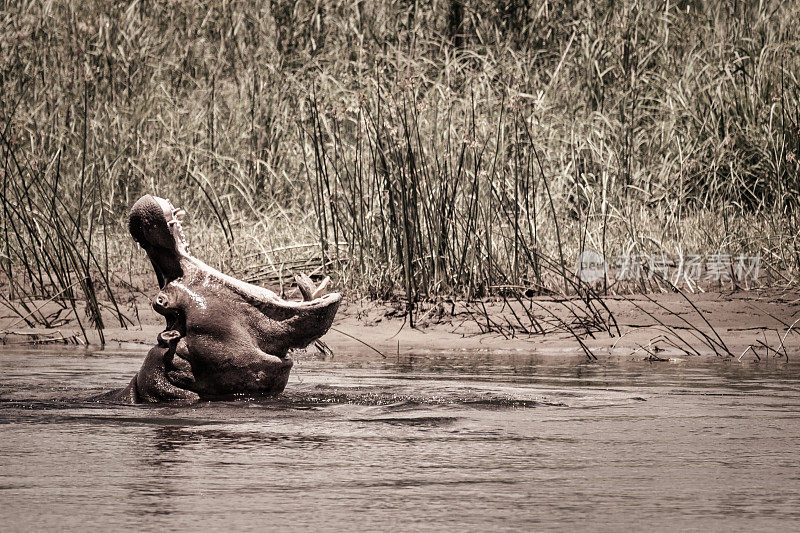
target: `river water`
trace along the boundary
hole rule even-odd
[[[285,394],[275,399],[245,399],[185,406],[117,406],[86,401],[91,396],[126,384],[138,368],[147,350],[87,352],[63,349],[11,350],[0,351],[0,529],[7,531],[54,530],[278,530],[295,529],[367,531],[575,529],[609,530],[762,530],[797,528],[800,523],[800,366],[774,363],[757,365],[732,362],[582,363],[579,359],[475,352],[402,354],[382,360],[360,352],[325,359],[306,355],[298,360]]]

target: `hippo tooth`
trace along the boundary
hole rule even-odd
[[[324,293],[325,289],[329,283],[330,281],[330,277],[326,276],[313,293],[312,295],[312,299],[315,299],[319,297]]]

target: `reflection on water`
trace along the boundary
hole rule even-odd
[[[286,393],[281,397],[206,403],[190,406],[117,406],[86,401],[93,395],[127,383],[140,364],[143,353],[57,353],[31,350],[0,352],[0,520],[4,530],[173,529],[311,528],[368,530],[585,528],[618,529],[747,529],[786,528],[800,518],[800,470],[795,454],[800,448],[800,400],[797,366],[681,363],[576,364],[518,355],[477,353],[407,355],[380,362],[358,353],[325,361],[306,358],[298,363]]]

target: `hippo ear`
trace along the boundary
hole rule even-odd
[[[160,346],[164,347],[168,347],[173,344],[179,340],[181,336],[180,332],[176,330],[166,330],[158,334],[157,340]]]

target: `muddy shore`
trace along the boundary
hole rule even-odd
[[[689,300],[676,293],[603,298],[603,302],[613,317],[604,330],[601,324],[589,335],[574,323],[582,319],[580,301],[549,298],[536,299],[527,311],[501,301],[489,301],[468,305],[462,302],[446,302],[419,306],[412,326],[402,303],[385,303],[345,298],[332,328],[322,340],[333,354],[356,350],[381,358],[401,353],[435,351],[476,351],[535,354],[564,358],[589,359],[588,350],[599,360],[633,360],[678,361],[700,357],[722,357],[746,362],[779,361],[800,357],[800,293],[774,290],[745,291],[690,294]],[[163,328],[162,318],[154,312],[144,295],[122,309],[133,323],[124,328],[109,314],[104,332],[106,346],[134,348],[140,344],[143,355]],[[0,339],[6,344],[68,343],[84,344],[83,336],[74,318],[50,329],[29,328],[7,309],[0,311]],[[530,322],[525,313],[539,321],[545,333],[529,334]],[[84,324],[91,345],[99,344],[99,335]],[[565,324],[570,324],[581,340],[571,333]]]

